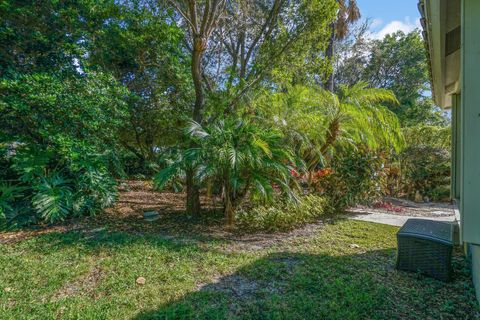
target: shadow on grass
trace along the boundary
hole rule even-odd
[[[157,309],[138,313],[135,320],[158,319],[231,319],[235,318],[248,319],[475,319],[477,315],[476,303],[471,286],[471,280],[463,261],[457,263],[455,280],[447,284],[415,274],[399,272],[394,269],[395,248],[352,255],[335,256],[322,254],[318,255],[284,252],[271,254],[229,275],[215,279],[209,283],[198,285],[197,290],[180,299],[161,306]]]
[[[454,260],[455,276],[454,281],[448,284],[414,274],[398,272],[394,269],[395,257],[395,247],[365,251],[361,248],[348,248],[348,241],[331,239],[325,242],[313,240],[302,247],[283,247],[263,251],[253,263],[236,269],[233,273],[215,278],[209,277],[205,283],[196,282],[196,287],[188,287],[189,293],[178,299],[150,305],[151,309],[138,312],[134,319],[230,319],[234,318],[249,319],[476,319],[478,313],[469,271],[463,257],[458,254]],[[210,272],[224,270],[225,265],[235,268],[240,261],[215,245],[215,239],[200,243],[191,240],[195,237],[170,237],[149,232],[138,234],[101,227],[91,229],[41,235],[33,240],[37,243],[30,249],[48,255],[57,250],[78,248],[78,255],[95,255],[105,250],[115,258],[110,261],[115,264],[124,259],[130,260],[120,268],[146,268],[145,255],[156,254],[159,261],[176,261],[181,264],[187,263],[194,266],[188,275],[197,279],[205,274],[204,269],[211,267]],[[206,252],[211,259],[208,265],[202,260]],[[178,297],[172,290],[164,296]],[[174,277],[167,283],[175,289]],[[155,269],[151,271],[150,279],[154,278]]]

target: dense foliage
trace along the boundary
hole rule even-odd
[[[385,160],[379,152],[373,152],[367,149],[362,148],[360,149],[351,149],[338,155],[331,164],[330,170],[323,173],[322,178],[318,182],[318,187],[330,200],[332,207],[339,209],[344,209],[357,204],[370,204],[380,199],[383,194],[382,186],[384,177],[383,167]]]
[[[401,124],[406,147],[403,152],[387,156],[387,161],[385,170],[386,178],[384,185],[384,193],[394,196],[405,196],[412,199],[439,200],[448,200],[450,185],[450,148],[451,132],[448,119],[434,104],[429,94],[430,87],[425,49],[419,31],[414,31],[407,34],[400,31],[386,36],[382,39],[369,40],[368,29],[368,21],[357,25],[350,37],[338,44],[338,50],[342,58],[337,64],[338,82],[343,85],[366,81],[375,87],[388,89],[392,91],[400,102],[396,105],[388,104],[385,105],[396,114]]]
[[[38,73],[30,75],[21,75],[0,81],[0,111],[2,115],[0,125],[3,129],[0,138],[1,156],[0,160],[2,183],[1,218],[10,225],[21,224],[41,218],[48,221],[55,221],[71,215],[91,214],[113,204],[116,198],[115,181],[112,176],[113,172],[121,173],[121,169],[117,164],[118,160],[116,135],[125,116],[124,91],[112,78],[101,74],[87,74],[80,76],[60,76]]]
[[[5,1],[0,6],[0,179],[0,220],[9,227],[40,221],[53,222],[75,216],[94,214],[115,203],[117,180],[126,177],[153,179],[158,188],[187,193],[186,209],[194,215],[200,211],[200,194],[221,199],[227,224],[233,225],[238,214],[241,223],[252,221],[272,230],[311,221],[326,210],[341,209],[359,203],[371,203],[386,193],[413,197],[418,194],[433,199],[444,198],[449,177],[447,144],[438,143],[449,138],[449,131],[440,113],[426,95],[428,83],[425,54],[418,32],[393,34],[379,40],[368,40],[366,29],[352,24],[360,18],[356,1],[317,0],[230,1],[226,0],[184,1],[130,0],[40,1]]]

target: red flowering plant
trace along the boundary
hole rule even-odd
[[[299,178],[300,176],[300,175],[296,169],[295,168],[291,168],[290,171],[290,175],[295,178]]]
[[[323,168],[315,171],[310,172],[308,178],[308,187],[316,192],[322,192],[323,190],[322,186],[322,182],[326,179],[333,173],[333,169],[328,167],[327,168]]]
[[[374,203],[373,206],[375,209],[379,209],[391,212],[402,212],[402,208],[397,206],[395,206],[390,202],[382,201],[381,201]]]

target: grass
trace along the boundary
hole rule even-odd
[[[363,222],[341,220],[329,223],[309,234],[302,234],[264,245],[252,238],[214,236],[197,233],[170,235],[162,231],[122,230],[116,225],[42,234],[7,244],[0,244],[0,319],[234,319],[445,319],[475,319],[479,315],[468,269],[462,257],[458,254],[455,259],[455,280],[447,284],[415,274],[398,272],[394,269],[397,228]],[[136,279],[141,276],[147,280],[144,285],[136,285]]]

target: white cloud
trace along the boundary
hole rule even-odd
[[[376,29],[382,25],[383,24],[383,20],[381,19],[375,18],[377,19],[373,19],[371,23],[370,27],[372,30]]]
[[[408,33],[412,31],[417,28],[421,28],[420,22],[419,18],[412,22],[411,19],[408,15],[403,21],[395,20],[390,22],[383,27],[378,31],[372,32],[371,37],[375,39],[382,39],[388,34],[393,33],[397,31],[402,31]],[[382,20],[374,19],[372,25],[372,29],[375,29],[383,24],[377,22]]]

